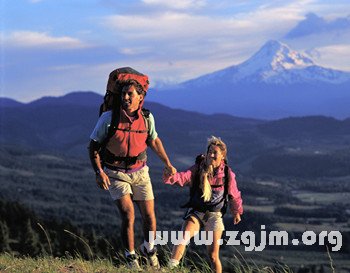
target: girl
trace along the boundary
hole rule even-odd
[[[198,233],[201,228],[207,231],[213,232],[213,243],[207,246],[207,250],[210,260],[212,269],[218,273],[222,272],[221,262],[219,256],[219,250],[220,246],[219,241],[222,235],[224,228],[223,219],[222,217],[228,203],[234,224],[238,224],[241,220],[241,215],[243,211],[241,195],[237,187],[234,173],[227,165],[227,148],[225,143],[219,138],[213,136],[208,140],[207,151],[206,155],[199,156],[196,160],[196,164],[186,171],[176,173],[172,175],[165,173],[163,179],[166,184],[183,186],[187,185],[191,187],[190,192],[190,200],[185,206],[189,208],[184,218],[184,222],[182,226],[182,235],[184,239],[187,232],[190,236],[187,241],[184,241],[178,245],[174,245],[171,258],[169,262],[169,267],[173,268],[177,266],[184,253],[188,240]]]

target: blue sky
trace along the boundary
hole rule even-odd
[[[249,1],[241,0],[124,0],[2,0],[0,8],[1,28],[0,32],[1,60],[1,96],[9,97],[24,102],[30,101],[45,95],[55,96],[78,90],[89,90],[104,94],[108,73],[117,67],[130,66],[150,76],[152,86],[183,81],[233,65],[238,64],[248,58],[260,48],[267,40],[274,39],[282,41],[294,49],[309,53],[317,64],[350,72],[350,4],[348,0]]]

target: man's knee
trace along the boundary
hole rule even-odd
[[[144,220],[148,223],[154,223],[156,221],[155,212],[153,211],[149,212],[148,212],[144,214]]]
[[[147,224],[153,224],[156,222],[156,218],[155,213],[153,200],[148,201],[138,202],[138,205],[140,209],[140,211],[142,215],[143,221]]]
[[[125,224],[132,225],[134,224],[135,220],[135,215],[133,211],[124,211],[121,213],[122,219],[122,220]]]
[[[117,201],[117,205],[123,222],[129,224],[133,224],[135,220],[135,216],[134,209],[132,202],[125,202]]]
[[[144,217],[149,221],[155,221],[156,219],[156,215],[154,211],[150,211],[146,213],[145,213]]]

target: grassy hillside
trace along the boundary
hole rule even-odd
[[[48,231],[50,238],[66,238],[63,247],[53,244],[52,248],[58,257],[64,256],[67,250],[74,255],[75,242],[68,243],[67,238],[72,238],[62,229],[78,232],[67,225],[49,224],[50,220],[69,221],[78,227],[88,231],[83,233],[77,233],[90,243],[93,250],[96,242],[89,232],[93,229],[100,242],[113,239],[116,243],[116,249],[120,251],[119,218],[107,192],[103,191],[96,187],[87,159],[68,157],[62,154],[43,153],[17,147],[1,147],[0,160],[1,174],[0,199],[20,202],[35,212],[40,219],[30,222],[40,235],[44,245],[45,253],[50,253],[44,234],[35,223],[39,222],[46,228],[53,226],[62,230]],[[349,253],[350,226],[348,219],[348,206],[350,202],[350,183],[348,177],[333,177],[307,179],[256,174],[254,176],[238,173],[237,180],[244,199],[245,211],[242,222],[237,226],[233,226],[230,216],[226,215],[224,219],[227,230],[250,231],[257,231],[257,246],[259,242],[260,225],[265,225],[268,230],[287,230],[292,238],[300,238],[302,232],[306,230],[320,231],[325,230],[339,230],[343,232],[343,246],[340,252],[331,253],[336,268],[342,268],[348,273],[350,268]],[[325,247],[309,246],[296,246],[270,247],[261,252],[254,252],[245,251],[244,246],[236,247],[223,245],[221,253],[225,268],[231,268],[237,253],[242,253],[241,259],[251,266],[256,264],[260,267],[286,264],[297,272],[302,268],[325,267],[329,266],[329,258]],[[179,206],[187,201],[187,190],[163,185],[160,180],[161,168],[156,165],[150,169],[156,198],[156,210],[159,230],[163,231],[180,229],[184,211]],[[191,244],[187,256],[198,264],[197,256],[205,257],[205,247]],[[13,246],[22,237],[18,235],[19,227],[9,231]],[[141,233],[140,216],[137,214],[136,225],[137,242],[141,241]],[[86,249],[79,244],[79,252],[86,257]],[[19,211],[13,211],[8,218],[13,221]],[[20,227],[26,226],[26,221],[15,226]],[[4,212],[11,212],[8,208]]]
[[[31,272],[40,273],[68,273],[72,272],[79,273],[119,273],[136,272],[127,268],[125,264],[118,266],[114,266],[113,262],[108,260],[100,259],[89,261],[77,258],[57,258],[47,257],[31,258],[27,257],[21,258],[17,258],[9,254],[2,254],[0,257],[0,272],[7,273],[27,273]],[[286,266],[278,266],[277,263],[274,267],[260,266],[250,266],[240,262],[232,263],[230,270],[224,272],[247,273],[255,272],[258,273],[283,273],[294,272]],[[158,272],[187,273],[191,272],[196,273],[207,273],[212,272],[207,264],[203,264],[200,268],[199,266],[185,267],[181,266],[178,268],[171,270],[165,267],[158,271],[154,270],[148,266],[144,265],[143,268],[144,272]]]

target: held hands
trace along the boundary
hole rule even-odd
[[[96,182],[97,184],[101,189],[108,190],[110,185],[110,181],[109,178],[104,171],[100,171],[100,173],[98,174],[96,174]]]
[[[235,215],[233,221],[235,225],[239,223],[241,221],[241,217],[239,213],[235,213],[237,214]]]
[[[167,179],[171,176],[175,174],[177,171],[175,167],[174,168],[171,164],[166,166],[165,167],[163,171],[163,177],[165,177]]]

